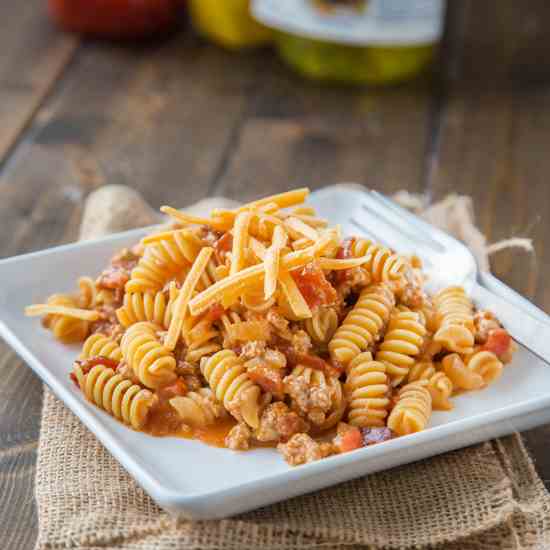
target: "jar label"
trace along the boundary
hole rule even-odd
[[[255,18],[267,26],[286,32],[324,41],[358,45],[402,46],[435,43],[442,35],[445,6],[445,0],[253,0],[252,11]]]

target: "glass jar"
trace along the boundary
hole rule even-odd
[[[188,4],[193,25],[202,34],[218,44],[231,49],[238,49],[263,45],[270,42],[273,37],[273,32],[253,19],[250,14],[250,0],[189,0]]]
[[[303,75],[315,79],[339,83],[379,85],[392,84],[411,79],[426,70],[434,60],[443,27],[444,0],[376,0],[365,1],[357,0],[255,0],[253,13],[261,22],[277,30],[275,41],[280,57],[289,65]]]

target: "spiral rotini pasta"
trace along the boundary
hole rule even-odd
[[[150,292],[156,292],[162,289],[165,284],[174,274],[164,265],[158,263],[148,248],[131,273],[130,280],[126,283],[125,290],[127,293]]]
[[[152,392],[132,382],[105,365],[99,364],[94,367],[85,375],[80,366],[75,363],[74,370],[80,387],[86,398],[97,406],[136,430],[140,430],[146,422],[149,412],[155,401],[155,397]]]
[[[362,291],[357,302],[351,311],[346,317],[341,325],[336,331],[329,343],[329,348],[332,359],[346,365],[355,357],[374,343],[389,319],[391,311],[395,304],[395,297],[389,288],[382,284],[370,286]]]
[[[118,361],[122,361],[122,352],[117,342],[101,334],[97,333],[89,336],[84,343],[79,359],[88,359],[94,357],[103,357]]]
[[[420,321],[419,314],[414,312],[401,312],[397,311],[391,316],[386,333],[375,356],[376,360],[384,363],[387,368],[387,373],[390,379],[392,386],[397,386],[405,379],[410,369],[415,363],[414,358],[419,355],[424,342],[424,337],[426,334],[426,330]]]
[[[176,378],[175,370],[176,361],[172,353],[161,344],[157,336],[157,331],[161,329],[152,323],[142,322],[133,325],[127,330],[122,339],[121,346],[123,357],[140,381],[148,388],[158,388],[170,382]]]
[[[184,321],[184,338],[188,346],[185,359],[192,363],[199,363],[202,358],[212,354],[220,350],[221,346],[219,342],[220,336],[220,332],[209,319],[204,319],[198,320],[190,316]]]
[[[437,313],[438,325],[438,329],[434,336],[434,341],[441,344],[447,350],[463,354],[469,354],[473,352],[474,338],[473,305],[462,287],[450,287],[438,293],[434,298]]]
[[[397,403],[392,410],[388,418],[388,427],[397,434],[401,436],[411,434],[425,429],[431,416],[432,410],[432,399],[425,381],[410,382],[400,390]]]
[[[454,388],[466,390],[473,390],[482,388],[485,384],[485,381],[481,374],[472,369],[468,368],[458,354],[454,353],[444,357],[442,361],[442,366],[443,370],[453,384]]]
[[[314,312],[311,319],[305,320],[304,325],[306,330],[313,341],[319,344],[327,344],[332,338],[338,327],[339,320],[337,310],[333,307],[327,307],[325,308],[321,308]]]
[[[449,401],[453,391],[453,384],[450,378],[444,372],[438,371],[432,362],[427,361],[417,363],[411,367],[408,376],[408,381],[412,382],[424,380],[428,383],[426,387],[430,393],[432,398],[432,405],[434,410],[448,410],[452,409],[452,403]]]
[[[171,399],[170,404],[178,413],[183,422],[188,425],[195,428],[203,428],[213,424],[227,413],[221,404],[215,400],[213,392],[208,388],[202,388],[197,391],[190,392],[184,396],[178,396]]]
[[[384,426],[390,403],[391,388],[384,363],[373,360],[371,352],[363,352],[352,360],[347,368],[345,391],[349,402],[348,420],[351,425],[361,427]]]
[[[160,291],[169,280],[179,274],[179,279],[183,279],[190,266],[201,248],[200,241],[188,230],[182,230],[161,234],[160,238],[151,242],[144,240],[146,244],[145,251],[135,268],[131,272],[130,279],[126,284],[125,289],[126,293],[150,292]]]
[[[362,266],[368,271],[374,283],[383,282],[392,282],[402,280],[407,270],[410,270],[410,265],[406,257],[393,253],[390,249],[367,239],[358,238],[352,244],[351,250],[354,257],[370,256],[370,260]]]
[[[242,363],[234,352],[230,350],[221,350],[209,358],[203,358],[200,366],[202,374],[208,382],[216,397],[237,420],[244,420],[251,428],[257,428],[259,424],[259,399],[261,392],[260,387],[251,381]]]
[[[65,344],[70,344],[84,341],[89,334],[90,326],[89,321],[62,314],[49,314],[44,317],[44,326],[51,330],[55,338]],[[79,300],[69,295],[63,294],[53,294],[47,301],[47,305],[52,306],[60,306],[70,308],[79,308]]]
[[[166,329],[169,327],[172,316],[172,307],[177,296],[177,289],[174,282],[170,287],[168,295],[163,291],[159,291],[155,293],[146,292],[130,293],[125,294],[122,307],[116,310],[117,319],[122,326],[127,328],[138,322],[147,321],[151,322]]]
[[[78,301],[80,308],[88,309],[92,309],[96,305],[98,292],[96,286],[95,282],[89,277],[79,277],[78,282],[79,292],[80,290]]]
[[[466,357],[465,361],[467,368],[480,376],[483,380],[485,386],[493,382],[501,376],[503,369],[503,364],[494,353],[487,351],[478,351],[470,356]]]

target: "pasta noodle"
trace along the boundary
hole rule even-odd
[[[432,398],[432,405],[435,410],[448,410],[452,409],[452,404],[450,400],[453,390],[453,384],[450,378],[444,372],[438,371],[432,362],[420,362],[412,366],[408,375],[408,381],[413,382],[421,380],[428,382],[426,387],[430,393]]]
[[[117,342],[101,334],[97,333],[88,337],[84,343],[82,349],[79,359],[89,359],[93,357],[103,357],[117,361],[121,361],[122,357],[122,352]]]
[[[503,368],[503,364],[494,353],[487,351],[479,351],[466,358],[466,364],[467,368],[480,376],[484,380],[484,385],[488,385],[496,380],[501,376]]]
[[[213,424],[220,418],[225,415],[225,411],[222,405],[216,401],[213,392],[207,388],[201,388],[200,390],[190,392],[184,396],[178,396],[171,399],[170,404],[177,412],[185,424],[195,428],[204,428]]]
[[[337,330],[329,343],[330,356],[335,360],[346,365],[355,357],[375,342],[389,319],[391,311],[395,304],[395,297],[386,285],[375,285],[365,289],[360,295],[358,301]]]
[[[424,342],[424,338],[426,331],[424,327],[420,322],[420,318],[418,314],[413,312],[401,312],[397,311],[390,319],[387,331],[375,357],[377,361],[381,361],[386,365],[388,375],[391,381],[392,386],[397,386],[407,377],[409,370],[415,363],[414,358],[419,355]]]
[[[172,309],[177,293],[177,289],[174,282],[170,287],[168,297],[164,291],[159,291],[155,293],[146,292],[130,293],[126,293],[124,297],[123,306],[116,310],[116,315],[119,322],[123,327],[127,328],[138,322],[147,321],[154,323],[166,329],[169,327],[172,316]]]
[[[473,352],[474,339],[473,308],[472,302],[467,296],[463,288],[459,287],[450,287],[438,293],[434,298],[434,302],[436,307],[438,320],[438,329],[434,336],[434,341],[441,344],[447,350],[463,354],[469,354]]]
[[[369,256],[370,258],[363,266],[370,274],[373,282],[387,282],[402,281],[406,271],[410,269],[410,265],[405,257],[395,254],[389,249],[366,239],[356,239],[352,245],[352,253],[354,257],[358,257]]]
[[[116,418],[139,431],[144,425],[155,398],[152,392],[139,386],[102,364],[95,366],[85,375],[79,365],[75,364],[76,377],[82,391],[87,399]]]
[[[253,428],[257,428],[259,424],[259,399],[261,391],[259,387],[250,380],[245,368],[234,352],[230,350],[223,350],[216,353],[211,358],[204,358],[201,362],[201,372],[208,382],[216,397],[237,420],[243,420]]]
[[[51,330],[55,338],[65,344],[70,344],[84,341],[89,333],[90,325],[90,321],[96,320],[100,317],[96,312],[80,309],[78,299],[66,294],[54,294],[48,299],[46,305],[39,304],[27,307],[25,311],[27,316],[45,315],[43,323],[45,327]]]
[[[426,429],[433,410],[451,410],[456,392],[480,389],[499,379],[517,347],[491,311],[478,312],[462,287],[449,287],[432,296],[425,291],[421,260],[413,255],[410,259],[366,238],[343,238],[340,226],[330,228],[311,206],[302,204],[310,191],[301,188],[248,203],[236,209],[214,209],[209,216],[193,216],[167,206],[160,209],[172,218],[172,223],[143,238],[135,247],[118,252],[107,266],[98,266],[99,278],[79,277],[77,293],[51,295],[46,302],[26,307],[28,316],[42,316],[42,322],[62,343],[81,343],[81,350],[70,374],[86,399],[127,425],[153,435],[193,437],[241,451],[255,445],[275,444],[290,464],[297,464]]]
[[[176,362],[172,353],[161,344],[157,336],[157,331],[161,329],[152,323],[141,322],[133,325],[125,332],[121,342],[121,347],[124,359],[132,369],[142,384],[149,388],[158,388],[170,382],[176,378],[175,370]]]
[[[384,363],[378,361],[374,361],[370,352],[363,352],[352,360],[347,369],[345,388],[349,403],[348,420],[351,425],[361,427],[384,426],[390,403],[391,388]]]
[[[324,308],[321,308],[314,312],[311,318],[305,320],[305,326],[306,330],[313,341],[319,344],[328,344],[337,329],[339,321],[337,310],[333,307],[328,307]]]
[[[467,367],[462,359],[458,354],[454,353],[455,354],[450,354],[443,358],[442,363],[442,367],[445,373],[457,389],[470,390],[480,389],[484,386],[485,381],[481,374]]]
[[[432,412],[432,399],[430,393],[426,387],[426,381],[419,381],[409,383],[400,390],[397,403],[392,410],[388,418],[388,427],[394,431],[397,435],[406,435],[421,431],[426,427]]]

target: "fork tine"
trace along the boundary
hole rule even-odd
[[[400,216],[418,231],[422,231],[425,239],[437,244],[438,247],[441,251],[441,247],[447,248],[456,244],[454,239],[443,231],[423,220],[418,216],[397,204],[396,202],[376,191],[370,189],[369,195],[380,204],[381,203]]]
[[[444,251],[441,245],[423,237],[422,235],[418,235],[418,231],[414,233],[409,227],[405,228],[401,222],[400,217],[388,215],[388,209],[377,207],[373,208],[370,204],[362,203],[361,205],[362,209],[368,212],[376,221],[376,228],[380,227],[379,233],[383,233],[388,240],[391,237],[393,243],[391,247],[398,249],[405,247],[415,251],[421,253],[425,256],[438,254]],[[372,228],[370,232],[375,232]]]
[[[363,236],[365,236],[374,241],[378,242],[384,246],[388,248],[392,248],[392,246],[382,237],[376,234],[369,228],[360,221],[355,218],[351,218],[350,222],[355,228],[360,230]]]
[[[375,232],[370,228],[366,227],[362,222],[354,218],[352,218],[349,222],[357,228],[366,236],[388,248],[393,249],[397,249],[400,247],[395,245],[395,243],[390,243],[383,237]],[[429,256],[431,255],[421,254],[422,260],[426,266],[430,267],[434,265]],[[414,252],[419,252],[416,248]]]

